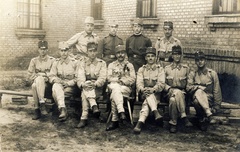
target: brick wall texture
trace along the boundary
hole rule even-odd
[[[230,54],[228,56],[239,57],[240,43],[240,28],[217,28],[216,32],[211,32],[205,17],[212,14],[212,1],[208,0],[157,0],[157,18],[159,18],[159,24],[156,30],[150,29],[144,29],[143,33],[150,38],[154,45],[158,37],[162,37],[163,33],[162,28],[164,20],[170,20],[174,22],[174,30],[173,35],[179,39],[180,39],[184,47],[189,48],[213,49],[206,53],[215,53],[221,56],[221,51],[213,51],[216,50],[228,50],[231,52],[239,52]],[[50,0],[52,1],[42,0],[42,24],[43,28],[46,32],[45,40],[49,41],[49,50],[54,54],[57,49],[58,41],[63,41],[68,39],[76,33],[84,30],[83,22],[86,16],[91,16],[91,0]],[[17,0],[0,0],[1,3],[0,8],[0,31],[1,35],[0,42],[0,70],[11,60],[19,56],[25,56],[25,58],[30,60],[29,54],[36,54],[38,38],[17,38],[15,34],[15,30],[17,26]],[[102,5],[104,25],[103,28],[97,29],[94,32],[98,34],[102,38],[108,34],[108,24],[110,19],[118,19],[119,25],[118,35],[125,40],[132,34],[130,19],[135,18],[136,16],[136,12],[137,0],[102,0]],[[226,72],[240,76],[240,71],[238,70],[239,62],[219,61],[214,61],[213,59],[211,66],[221,73]],[[184,60],[192,67],[194,67],[194,60]]]

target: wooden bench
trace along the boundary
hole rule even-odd
[[[15,95],[19,96],[23,96],[27,98],[28,97],[32,97],[33,96],[32,93],[28,92],[22,92],[7,90],[0,90],[0,108],[2,108],[2,95],[5,94]]]

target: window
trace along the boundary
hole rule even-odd
[[[240,0],[214,0],[213,3],[213,15],[220,14],[235,14],[240,13]]]
[[[18,0],[18,18],[17,25],[18,29],[41,29],[41,0]]]
[[[157,0],[137,0],[137,17],[144,18],[153,18],[157,17],[156,12],[157,14]]]
[[[95,20],[102,20],[102,0],[92,0],[92,18],[93,16]]]

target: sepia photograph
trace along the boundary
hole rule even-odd
[[[0,0],[0,152],[169,152],[240,152],[240,0]]]

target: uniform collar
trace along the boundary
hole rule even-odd
[[[209,69],[205,68],[201,70],[199,68],[198,71],[197,71],[200,76],[202,74],[205,75],[208,73],[208,70]]]
[[[174,39],[172,35],[169,39],[169,41],[165,36],[163,40],[165,42],[172,42],[170,43],[174,42]]]
[[[88,58],[86,62],[87,65],[92,65],[90,64],[97,65],[98,61],[96,57],[92,62],[92,60]]]
[[[64,60],[65,59],[60,59],[60,63],[63,64],[64,61],[67,65],[70,61],[70,57],[69,56]]]
[[[180,70],[182,67],[183,66],[179,63],[180,64],[176,64],[172,63],[171,66],[172,70],[176,68],[176,69]]]
[[[115,35],[109,34],[110,37],[117,37],[117,35]]]
[[[117,59],[116,63],[117,67],[119,65],[123,66],[123,65],[127,64],[127,61],[119,62]]]
[[[91,35],[87,34],[85,30],[83,33],[84,38],[85,37],[89,36],[90,37],[94,37],[92,32]]]
[[[47,55],[43,58],[42,59],[39,55],[39,61],[42,62],[46,62],[49,58],[49,56]]]
[[[141,33],[137,34],[134,33],[133,35],[136,36],[141,36],[142,35],[142,31]]]
[[[147,64],[146,65],[146,70],[150,70],[155,71],[156,69],[156,64],[151,65]]]

